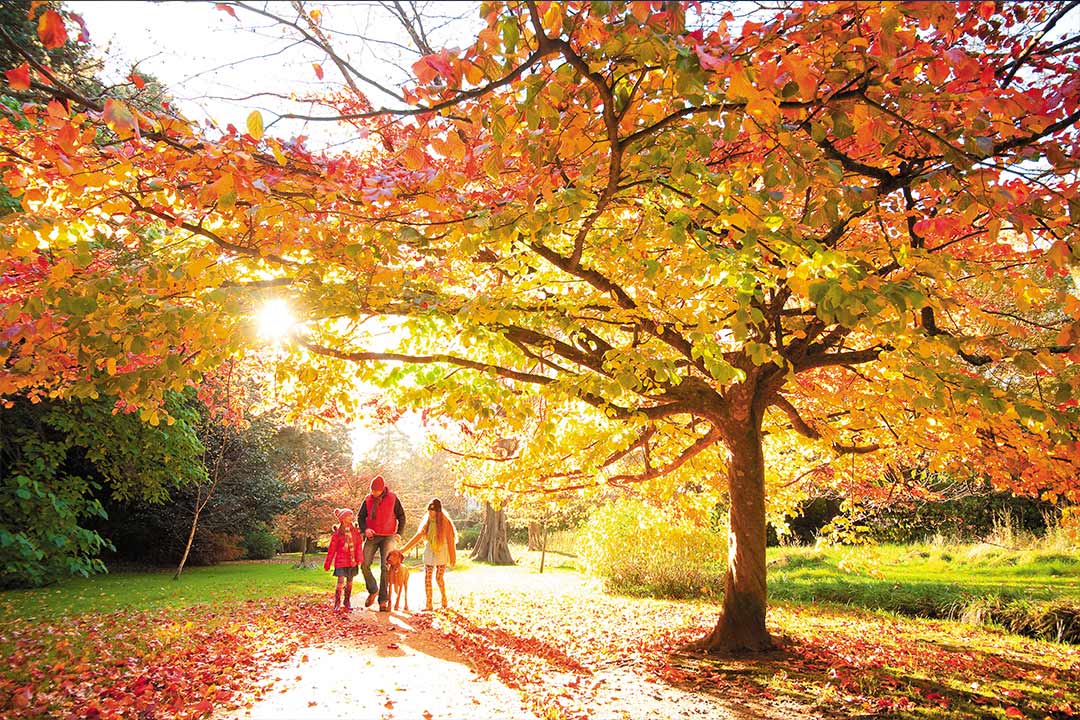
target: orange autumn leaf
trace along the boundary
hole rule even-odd
[[[5,77],[10,88],[15,91],[21,91],[28,90],[30,86],[30,73],[28,64],[24,62],[18,67],[5,71]]]
[[[50,9],[45,11],[39,18],[37,29],[38,36],[45,48],[50,49],[56,48],[64,45],[67,41],[67,33],[63,19],[60,14],[55,11]]]

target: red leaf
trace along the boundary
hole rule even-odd
[[[127,78],[134,84],[137,89],[142,89],[146,84],[145,80],[142,76],[137,73],[133,71]]]
[[[39,19],[38,24],[38,35],[44,47],[50,49],[59,47],[63,45],[67,42],[67,32],[62,18],[59,13],[53,10],[46,10]]]
[[[1023,712],[1013,705],[1005,709],[1005,715],[1009,717],[1015,717],[1020,718],[1024,717]]]
[[[30,77],[28,64],[24,62],[23,64],[10,70],[5,71],[5,76],[9,86],[12,90],[18,91],[30,89]]]
[[[215,8],[219,10],[227,13],[233,17],[233,18],[239,20],[233,8],[228,5],[224,3],[216,3]]]
[[[80,33],[77,39],[78,42],[86,44],[90,42],[90,36],[84,19],[77,13],[68,12],[68,17],[76,22],[80,27]]]
[[[322,66],[318,63],[314,63],[313,68],[318,79],[323,79],[324,73]]]

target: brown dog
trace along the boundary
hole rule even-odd
[[[404,610],[408,613],[407,588],[410,569],[404,563],[404,555],[401,551],[394,549],[387,554],[387,563],[389,590],[389,599],[394,602],[393,609],[396,611],[404,593]]]

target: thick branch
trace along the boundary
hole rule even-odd
[[[357,351],[343,351],[301,340],[300,345],[312,352],[321,355],[352,362],[367,362],[371,361],[398,362],[410,364],[423,364],[442,363],[493,374],[522,382],[538,385],[545,385],[555,382],[554,378],[524,372],[441,353],[421,356],[396,353]]]
[[[810,355],[792,362],[795,372],[800,372],[814,368],[834,366],[847,366],[867,363],[876,361],[881,353],[890,351],[894,348],[886,344],[860,350],[843,351]]]
[[[771,403],[782,410],[792,422],[792,426],[801,434],[809,438],[817,440],[821,438],[820,432],[815,428],[803,419],[797,409],[784,397],[780,395],[776,395]]]

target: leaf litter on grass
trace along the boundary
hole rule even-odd
[[[262,671],[293,656],[301,646],[353,637],[366,631],[345,623],[322,603],[309,599],[290,598],[260,601],[251,600],[226,606],[195,606],[180,612],[127,610],[41,622],[22,619],[5,621],[0,632],[0,648],[9,662],[0,672],[0,717],[101,718],[142,717],[198,718],[265,691]]]

